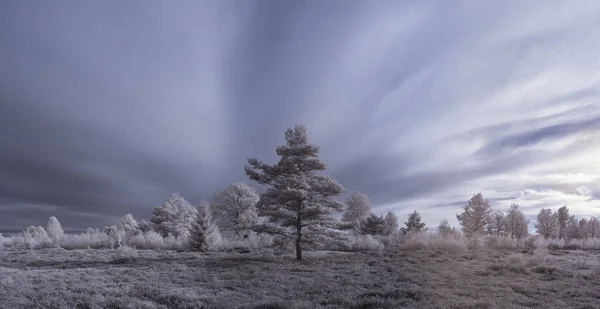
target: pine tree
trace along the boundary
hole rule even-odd
[[[305,127],[296,125],[293,129],[288,129],[285,133],[286,144],[276,148],[276,152],[280,159],[275,165],[269,165],[253,158],[248,160],[249,166],[245,167],[246,174],[253,180],[268,187],[265,193],[260,196],[260,200],[257,206],[260,216],[268,217],[270,223],[278,225],[262,225],[262,231],[269,233],[289,235],[290,232],[295,235],[296,255],[296,260],[302,260],[303,229],[308,227],[308,231],[317,231],[324,228],[330,231],[337,226],[337,222],[331,215],[332,211],[341,211],[344,205],[331,199],[331,197],[338,195],[344,190],[335,180],[327,176],[316,175],[316,172],[325,170],[326,166],[318,157],[319,148],[309,143]]]
[[[559,222],[557,213],[553,213],[551,209],[542,209],[538,214],[537,219],[537,223],[535,224],[536,232],[540,235],[547,239],[553,237],[558,236],[559,232]]]
[[[406,221],[405,223],[405,227],[401,228],[401,232],[404,234],[413,233],[417,233],[422,231],[425,230],[425,223],[421,221],[421,216],[416,210],[409,214],[407,223]]]
[[[384,226],[383,235],[389,235],[397,231],[398,231],[399,227],[398,220],[397,216],[391,211],[390,211],[385,215],[384,220]]]
[[[237,236],[242,236],[246,237],[251,229],[260,222],[257,211],[256,206],[259,200],[259,196],[254,188],[241,181],[236,181],[224,190],[215,194],[211,206],[217,224],[221,232],[225,232]]]
[[[366,235],[383,235],[385,232],[386,224],[385,220],[383,216],[378,216],[372,213],[367,217],[360,221],[359,230],[361,234]]]
[[[457,218],[462,227],[464,234],[468,236],[480,235],[484,234],[490,221],[491,207],[487,199],[485,199],[481,193],[476,193],[468,202],[468,204],[463,207],[463,213],[457,215]]]
[[[189,241],[191,249],[195,251],[205,252],[211,250],[217,243],[219,241],[220,235],[218,228],[212,221],[212,213],[208,204],[201,204],[196,211],[196,216],[190,227],[189,236]]]

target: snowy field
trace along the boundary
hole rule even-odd
[[[124,247],[119,249],[87,249],[67,250],[58,248],[35,250],[0,250],[0,308],[8,308],[283,308],[600,308],[600,256],[597,250],[579,251],[536,249],[480,249],[451,251],[430,249],[417,250],[347,252],[308,251],[303,262],[295,261],[292,253],[281,254],[265,249],[243,252],[219,252],[209,253],[139,250]]]

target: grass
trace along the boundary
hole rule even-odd
[[[246,308],[250,309],[289,308],[554,308],[596,308],[600,302],[600,271],[597,265],[598,257],[595,252],[566,252],[560,255],[548,255],[540,259],[541,252],[515,250],[499,250],[481,249],[458,252],[442,250],[410,250],[367,252],[307,252],[305,262],[296,262],[292,254],[281,254],[265,250],[242,253],[205,253],[121,249],[113,250],[80,250],[44,249],[0,252],[0,307],[5,308]],[[582,261],[586,261],[586,267],[582,267]]]

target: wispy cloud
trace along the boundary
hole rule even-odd
[[[216,1],[174,3],[136,1],[125,3],[92,3],[32,4],[13,2],[0,4],[0,141],[0,226],[9,224],[16,215],[15,205],[49,205],[68,221],[65,225],[103,224],[128,211],[142,217],[172,192],[180,192],[195,203],[236,179],[244,179],[243,166],[247,157],[275,160],[274,147],[282,142],[284,129],[297,123],[304,123],[332,173],[349,191],[360,190],[370,195],[378,211],[393,210],[402,216],[417,208],[428,224],[451,219],[473,193],[481,191],[499,209],[506,209],[513,202],[520,203],[530,217],[540,208],[569,204],[578,215],[599,213],[600,143],[600,3],[596,1],[550,1],[454,2],[399,1],[373,4],[359,1],[256,2]]]

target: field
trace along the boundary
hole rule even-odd
[[[305,261],[296,263],[291,253],[280,254],[267,250],[236,252],[195,253],[191,252],[137,250],[126,248],[111,250],[80,249],[76,250],[54,249],[0,251],[0,308],[263,308],[556,308],[600,308],[600,256],[597,251],[579,251],[536,249],[480,249],[459,251],[431,250],[414,250],[351,252],[332,252],[316,251],[306,252]]]

